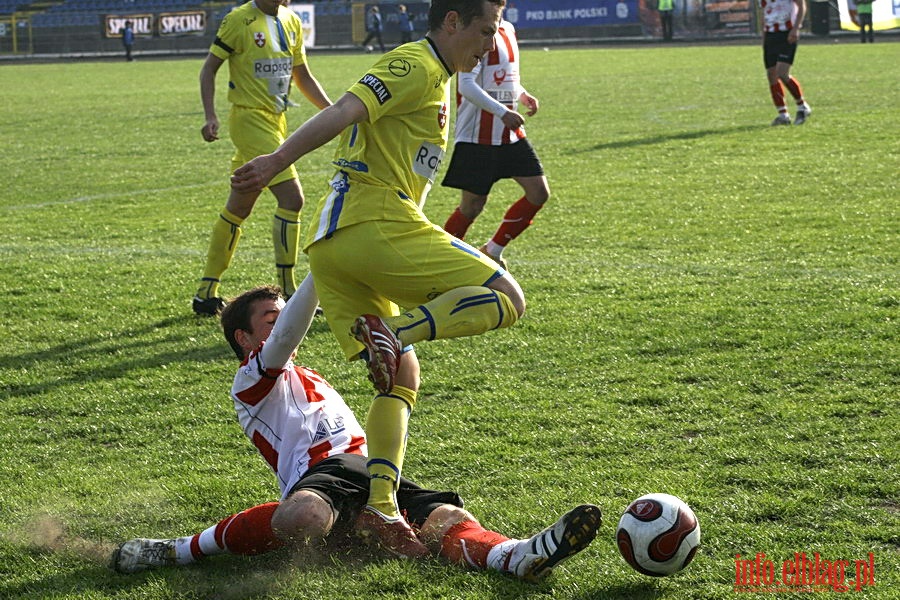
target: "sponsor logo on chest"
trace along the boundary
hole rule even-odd
[[[274,59],[259,59],[254,62],[254,76],[257,78],[264,78],[268,79],[273,78],[290,77],[292,69],[292,58],[276,58]]]

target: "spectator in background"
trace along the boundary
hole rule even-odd
[[[385,49],[382,37],[383,25],[382,17],[377,6],[372,6],[366,20],[366,24],[367,36],[362,45],[367,52],[371,52],[373,48],[369,45],[372,40],[377,40],[380,49],[383,54]]]
[[[414,29],[413,19],[411,15],[408,13],[406,5],[399,3],[398,8],[399,13],[398,18],[398,23],[401,35],[401,44],[411,42]]]
[[[872,4],[874,0],[856,0],[856,8],[858,23],[860,30],[860,37],[861,43],[866,43],[867,39],[866,32],[868,28],[868,39],[869,43],[874,43],[873,14]]]
[[[659,13],[661,27],[664,41],[671,41],[673,37],[673,26],[674,0],[658,0],[657,8]]]
[[[121,32],[122,34],[122,42],[125,49],[125,56],[127,61],[133,61],[132,50],[134,44],[135,36],[133,25],[133,21],[129,20],[126,20],[125,25]]]

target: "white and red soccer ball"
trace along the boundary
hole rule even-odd
[[[631,503],[621,517],[617,527],[616,538],[618,549],[628,564],[642,574],[659,577],[672,574],[685,568],[692,561],[700,542],[700,527],[696,516],[684,501],[670,494],[654,493],[642,496]]]

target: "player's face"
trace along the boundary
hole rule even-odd
[[[250,320],[252,332],[246,331],[244,333],[246,342],[242,344],[250,350],[255,350],[261,342],[268,338],[285,303],[282,299],[276,300],[260,300],[254,303]]]
[[[256,4],[259,9],[263,12],[270,15],[276,15],[278,10],[279,6],[285,5],[285,6],[289,3],[285,0],[256,0]]]
[[[502,9],[499,5],[488,2],[483,2],[483,15],[474,19],[467,25],[457,31],[457,35],[453,38],[455,45],[452,68],[456,71],[468,72],[474,69],[485,53],[492,51],[495,47],[494,36],[498,30]]]

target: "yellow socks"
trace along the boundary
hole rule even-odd
[[[408,419],[416,400],[416,391],[400,386],[395,386],[390,394],[376,396],[370,408],[365,426],[369,455],[367,466],[370,476],[370,490],[367,504],[390,518],[400,516],[396,501],[396,493],[402,468],[406,443]]]
[[[218,296],[218,289],[221,277],[230,264],[241,235],[241,225],[244,220],[230,213],[227,209],[223,209],[213,226],[209,244],[206,264],[200,286],[196,295],[203,299]]]
[[[296,290],[296,284],[294,276],[294,267],[298,256],[300,225],[300,211],[294,211],[278,208],[275,213],[272,233],[276,268],[279,285],[287,296],[291,296]]]
[[[502,293],[483,286],[467,286],[450,290],[430,302],[396,316],[383,319],[396,332],[403,346],[425,340],[443,339],[475,335],[494,329],[509,327],[518,320],[518,314],[509,297]]]

